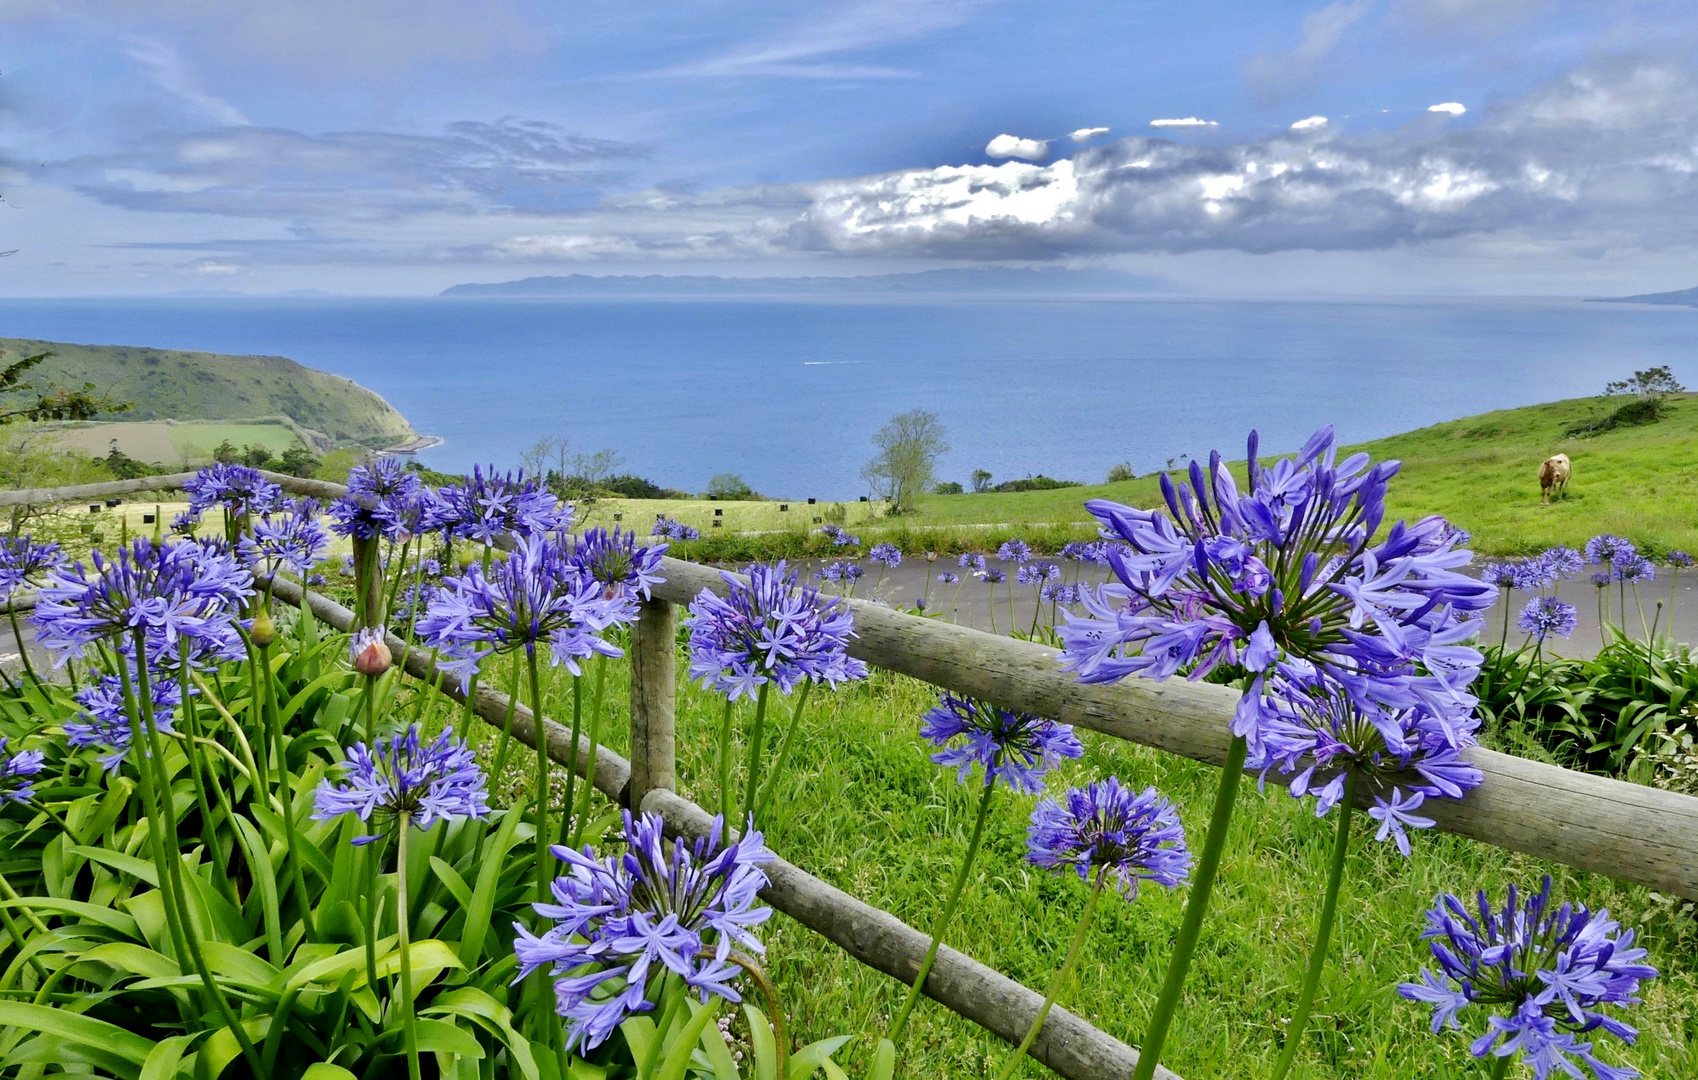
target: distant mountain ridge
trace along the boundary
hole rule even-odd
[[[1636,295],[1623,297],[1599,298],[1588,302],[1636,303],[1698,307],[1698,287],[1688,289],[1668,292]]]
[[[741,278],[700,275],[594,275],[542,276],[507,282],[457,284],[442,291],[439,296],[529,298],[683,296],[833,296],[902,294],[967,295],[1020,293],[1046,295],[1140,294],[1182,291],[1166,279],[1109,271],[1090,270],[997,268],[993,269],[950,269],[863,276],[830,276]]]
[[[196,420],[228,421],[281,416],[310,431],[324,435],[330,443],[378,448],[417,439],[409,421],[377,394],[353,381],[274,356],[243,356],[143,347],[68,344],[28,339],[0,338],[0,362],[10,362],[48,350],[54,354],[27,375],[25,380],[41,388],[49,384],[75,387],[87,382],[120,401],[134,402],[134,408],[110,418],[117,421]]]

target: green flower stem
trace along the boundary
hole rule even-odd
[[[588,821],[594,789],[599,741],[604,704],[606,673],[608,657],[598,655],[595,660],[596,671],[588,737],[588,757],[585,763],[584,784],[575,815],[569,815],[567,820],[561,823],[562,840],[566,839],[568,821],[572,825],[569,842],[574,848],[581,844]]]
[[[420,1076],[410,963],[410,921],[407,894],[408,835],[411,828],[409,812],[403,811],[399,815],[397,837],[397,918],[401,1007],[407,1058],[408,1080],[420,1080]]]
[[[1340,807],[1327,884],[1314,942],[1296,1008],[1287,1031],[1285,1044],[1272,1076],[1272,1080],[1280,1080],[1288,1074],[1298,1052],[1324,966],[1337,906],[1348,848],[1350,820],[1354,809],[1358,772],[1352,768],[1346,773],[1345,787]]]
[[[515,715],[518,701],[518,681],[520,672],[517,665],[513,665],[509,673],[507,693],[508,704],[505,713],[501,736],[498,742],[494,765],[491,775],[492,783],[497,782],[504,774],[510,745],[512,721]],[[468,703],[473,699],[468,695]]]
[[[980,845],[995,789],[994,774],[988,774],[982,791],[972,833],[959,870],[952,884],[944,905],[933,925],[930,943],[917,972],[909,993],[891,1023],[886,1036],[892,1043],[899,1039],[918,1000],[935,961],[944,933],[952,919],[961,899]]]
[[[1510,1065],[1513,1055],[1506,1055],[1496,1058],[1490,1069],[1491,1080],[1504,1080],[1508,1075]]]
[[[265,729],[261,707],[261,663],[251,640],[244,632],[243,639],[248,653],[249,693],[249,717],[259,716],[258,728],[260,735],[259,751],[254,756],[254,764],[257,771],[254,779],[260,791],[269,791],[269,762]],[[368,740],[372,737],[368,723]]]
[[[272,696],[273,685],[270,673],[268,646],[259,646],[259,653],[265,669],[266,692],[260,710],[274,742],[277,765],[278,792],[281,800],[287,853],[290,866],[292,887],[300,907],[305,941],[316,942],[316,928],[312,901],[305,885],[294,820],[294,797],[292,779],[286,757],[286,743],[281,719]]]
[[[1152,1080],[1182,993],[1189,966],[1199,937],[1227,836],[1247,754],[1246,738],[1234,736],[1224,765],[1204,845],[1196,866],[1179,933],[1175,939],[1160,995],[1153,1011],[1132,1080]]]
[[[7,602],[8,615],[23,667],[31,682],[35,684],[38,688],[42,688],[42,681],[35,671],[31,662],[26,641],[21,632],[15,606]]]
[[[733,800],[732,791],[731,764],[734,702],[727,696],[724,710],[719,741],[718,775],[719,783],[719,811],[722,816],[729,821]]]
[[[179,682],[181,693],[183,716],[188,738],[185,742],[185,753],[195,788],[202,826],[202,842],[209,854],[215,888],[230,901],[240,906],[235,889],[229,878],[225,867],[226,857],[217,840],[216,830],[207,793],[207,779],[215,786],[218,782],[211,765],[196,748],[196,742],[200,737],[197,712],[191,691],[188,658],[186,654],[182,659]],[[204,765],[209,777],[204,780],[201,772]]]
[[[0,907],[0,921],[3,921],[5,929],[22,956],[27,952],[25,939],[10,911],[10,907]],[[36,973],[41,984],[45,985],[49,977],[38,956],[29,953],[28,964]],[[8,882],[4,887],[9,899],[16,897]],[[0,874],[0,882],[4,882],[4,877]]]
[[[537,725],[537,903],[548,902],[548,784],[548,740],[542,729],[542,687],[537,678],[537,649],[525,649],[526,668],[530,669],[531,721]],[[572,773],[567,773],[567,792],[571,798]],[[577,745],[577,732],[572,732],[572,744]]]
[[[1040,1009],[1015,1053],[998,1075],[998,1080],[1008,1080],[1018,1068],[1043,1027],[1058,996],[1070,978],[1076,965],[1081,948],[1103,888],[1106,868],[1099,868],[1085,907],[1061,968],[1052,982]]]
[[[755,814],[757,822],[765,821],[771,803],[775,797],[780,778],[787,763],[794,738],[813,685],[812,680],[805,680],[802,684],[793,707],[791,718],[784,735],[780,742],[777,756],[767,781],[758,797]]]
[[[142,712],[131,676],[129,664],[121,659],[118,668],[132,734],[131,752],[135,757],[144,810],[149,824],[150,841],[169,934],[180,970],[188,970],[189,956],[176,904],[171,901],[171,878],[165,846],[166,835],[159,808],[159,796],[154,783],[154,772],[147,757],[148,749]]]
[[[991,581],[988,585],[987,604],[991,626],[991,632],[993,635],[997,633],[995,617],[996,611],[994,596],[995,583]]]
[[[790,1044],[782,1006],[775,987],[762,967],[750,957],[738,951],[734,951],[727,956],[729,961],[744,969],[759,988],[767,1005],[769,1020],[773,1033],[777,1057],[775,1074],[779,1077],[787,1077],[789,1072],[788,1065]]]
[[[169,881],[170,886],[163,898],[168,908],[174,904],[179,907],[178,919],[190,959],[207,992],[239,1046],[246,1062],[257,1076],[263,1075],[261,1058],[204,959],[186,900],[181,876],[181,857],[175,850],[177,827],[170,786],[164,767],[163,749],[156,726],[148,680],[144,631],[137,629],[135,636],[138,680],[137,697],[140,702],[157,789],[156,794],[165,831],[154,839],[155,852],[164,856],[166,839],[170,838],[174,851],[165,860],[167,873],[162,882]],[[127,671],[127,664],[120,666]]]
[[[578,743],[583,709],[582,674],[572,676],[572,720],[569,739],[565,794],[562,811],[563,815],[560,833],[566,835],[569,829],[576,798],[576,784],[579,762]],[[538,725],[539,750],[541,746],[541,706],[533,705]],[[547,897],[538,897],[545,901]]]
[[[749,745],[746,751],[747,769],[745,792],[742,808],[738,820],[739,824],[747,823],[754,810],[761,770],[761,759],[764,746],[764,730],[767,705],[771,684],[770,680],[761,684],[758,692],[755,716],[752,724]]]
[[[362,865],[362,875],[364,879],[363,899],[365,931],[364,949],[368,987],[374,995],[378,992],[375,945],[380,933],[378,922],[379,910],[376,903],[379,852],[376,842],[361,847]]]

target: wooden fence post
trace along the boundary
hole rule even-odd
[[[675,742],[675,639],[673,603],[665,600],[653,599],[643,602],[631,635],[631,771],[629,806],[635,811],[649,792],[658,789],[676,791]]]

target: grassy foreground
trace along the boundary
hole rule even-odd
[[[1412,859],[1372,840],[1372,821],[1357,820],[1335,944],[1295,1077],[1336,1080],[1485,1077],[1462,1035],[1431,1036],[1427,1011],[1395,996],[1396,983],[1415,976],[1428,954],[1418,939],[1425,909],[1440,891],[1503,890],[1551,871],[1565,894],[1638,924],[1662,977],[1647,984],[1646,1001],[1628,1018],[1643,1032],[1636,1047],[1607,1046],[1604,1060],[1636,1066],[1646,1077],[1698,1076],[1698,925],[1673,915],[1651,893],[1446,834],[1419,834]],[[863,684],[813,697],[768,841],[783,857],[916,927],[929,927],[970,832],[976,793],[930,762],[916,724],[936,692],[920,681],[879,671]],[[1264,795],[1245,785],[1212,908],[1165,1063],[1188,1080],[1267,1076],[1295,996],[1323,881],[1332,826],[1271,782]],[[1024,862],[1026,819],[1035,800],[1001,794],[951,944],[1040,991],[1054,972],[1086,897],[1082,883],[1037,872]],[[1104,902],[1089,938],[1077,978],[1060,1002],[1134,1046],[1141,1036],[1181,914],[1184,895],[1150,887],[1136,903]],[[902,988],[781,915],[765,932],[773,973],[802,1040],[853,1032],[858,1040],[838,1057],[860,1076],[870,1045],[900,1001]],[[1052,775],[1051,789],[1113,774],[1132,785],[1154,784],[1177,803],[1193,845],[1200,842],[1219,771],[1092,733],[1082,733],[1086,758]],[[925,1078],[990,1076],[1011,1051],[1006,1044],[928,1000],[917,1011],[904,1047],[902,1076]],[[680,791],[703,805],[716,799],[712,749],[724,698],[680,684],[678,706]],[[610,666],[608,743],[624,754],[629,719],[624,665]],[[569,715],[569,681],[555,672],[550,715]],[[523,767],[514,766],[501,790],[524,790]],[[1018,1076],[1052,1075],[1028,1061]]]
[[[1605,408],[1598,398],[1574,399],[1468,417],[1347,448],[1404,463],[1388,497],[1388,521],[1439,513],[1474,533],[1473,549],[1488,555],[1523,554],[1561,543],[1576,547],[1602,531],[1626,536],[1655,556],[1673,549],[1698,550],[1698,394],[1670,398],[1665,419],[1653,425],[1612,430],[1589,438],[1566,438],[1563,432]],[[847,504],[849,524],[869,543],[888,538],[886,529],[905,529],[918,540],[923,530],[945,527],[1026,527],[1090,522],[1082,504],[1088,499],[1103,498],[1148,508],[1162,502],[1155,475],[1124,482],[1041,491],[921,497],[916,513],[894,520],[877,517],[878,504]],[[601,500],[596,511],[608,523],[615,512],[644,531],[659,511],[709,532],[715,506],[723,510],[723,531],[799,529],[810,524],[805,505],[780,514],[775,503],[650,502],[635,500]],[[1575,469],[1566,500],[1542,506],[1537,477],[1540,463],[1558,451],[1569,455]],[[1211,447],[1183,448],[1204,460]],[[1296,447],[1272,447],[1270,453],[1286,455]],[[1218,448],[1231,455],[1242,451],[1236,446]],[[1242,460],[1233,468],[1242,483]]]

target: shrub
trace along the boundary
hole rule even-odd
[[[1041,474],[1020,479],[1007,481],[995,486],[993,490],[999,493],[1050,490],[1072,487],[1083,486],[1081,481],[1057,480]]]
[[[1111,467],[1105,481],[1111,483],[1129,481],[1136,478],[1136,474],[1129,462],[1122,462]]]
[[[933,489],[933,493],[939,495],[956,495],[964,493],[964,487],[959,481],[948,481],[937,484]]]

